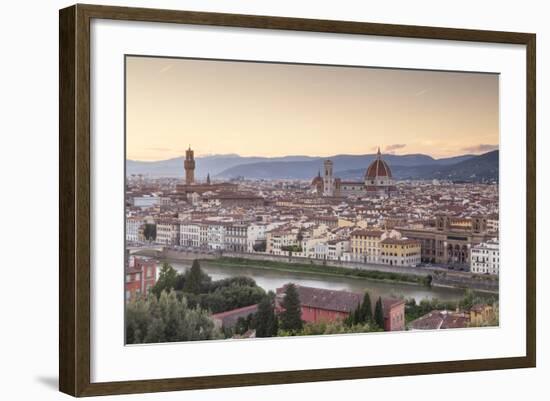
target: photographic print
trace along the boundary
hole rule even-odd
[[[125,305],[125,343],[134,344],[358,333],[408,332],[417,330],[480,329],[499,325],[499,74],[362,67],[127,55],[125,59],[125,126],[126,156],[124,289]]]

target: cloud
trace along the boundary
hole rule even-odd
[[[461,150],[466,152],[475,153],[487,152],[491,151],[496,150],[499,148],[498,144],[477,144],[479,145],[475,145],[467,147],[463,147]]]
[[[421,96],[430,91],[428,90],[430,89],[424,89],[422,90],[421,90],[415,93],[414,96],[417,97]]]
[[[168,64],[166,65],[159,70],[160,73],[163,74],[167,72],[171,69],[172,69],[173,65],[174,64]]]
[[[406,144],[394,144],[386,146],[385,151],[388,152],[398,150],[403,148],[406,147]]]

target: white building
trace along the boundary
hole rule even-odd
[[[225,240],[226,232],[226,223],[218,222],[206,222],[205,225],[207,229],[206,231],[207,237],[206,241],[208,249],[215,250],[224,250],[226,244]]]
[[[140,230],[145,223],[144,219],[142,217],[130,216],[126,218],[126,240],[130,242],[138,242],[140,239]]]
[[[327,258],[331,260],[343,260],[344,254],[350,250],[350,240],[336,239],[338,240],[332,240],[328,241],[328,251]]]
[[[323,240],[318,242],[313,246],[313,255],[309,256],[312,257],[316,259],[326,260],[328,257],[328,245],[326,241],[327,240]]]
[[[490,232],[494,233],[498,233],[499,231],[499,220],[498,216],[494,217],[492,216],[487,219],[487,230]]]
[[[187,247],[199,248],[201,243],[200,238],[200,222],[192,221],[180,221],[180,240],[179,245]]]
[[[495,238],[486,242],[476,245],[471,248],[471,260],[470,269],[472,273],[486,274],[499,275],[499,261],[500,257],[499,246],[499,242],[497,238]]]

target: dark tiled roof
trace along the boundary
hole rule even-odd
[[[236,323],[239,317],[245,318],[249,315],[257,312],[258,304],[253,304],[255,305],[251,305],[232,310],[211,315],[211,319],[216,319],[222,322],[223,327],[233,327]]]
[[[362,295],[356,293],[344,291],[330,290],[296,285],[297,292],[298,292],[301,305],[316,308],[334,311],[345,312],[349,312],[355,310],[362,300]],[[282,297],[287,287],[286,286],[277,289],[277,295]]]

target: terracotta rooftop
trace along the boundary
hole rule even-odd
[[[441,311],[435,310],[409,323],[410,327],[415,330],[432,330],[452,328],[463,328],[468,326],[469,318],[464,313],[448,311]]]

